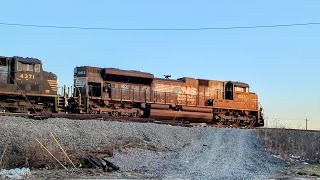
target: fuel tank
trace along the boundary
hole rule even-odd
[[[213,114],[211,113],[193,112],[181,111],[167,110],[155,109],[151,109],[150,112],[150,118],[158,120],[181,120],[188,121],[192,123],[211,123],[213,120]]]
[[[211,114],[213,113],[213,109],[208,108],[196,107],[187,107],[183,106],[182,109],[182,111],[196,112],[211,113]]]

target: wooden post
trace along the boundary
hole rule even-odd
[[[54,140],[58,145],[65,155],[69,161],[73,166],[76,170],[77,169],[75,165],[69,157],[66,152],[63,148],[62,146],[53,134],[51,131],[51,135]]]
[[[54,156],[38,139],[35,140],[41,145],[42,149],[43,148],[58,162],[65,170],[69,170]]]

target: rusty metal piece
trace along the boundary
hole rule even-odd
[[[165,110],[152,109],[150,113],[150,118],[156,119],[159,120],[173,120],[188,121],[192,123],[212,123],[213,118],[213,114],[208,113],[194,112],[181,111]]]
[[[170,109],[170,106],[169,105],[159,104],[151,104],[150,107],[152,109],[168,110]]]
[[[182,111],[198,112],[211,113],[213,112],[213,109],[211,108],[194,107],[190,107],[182,106]]]

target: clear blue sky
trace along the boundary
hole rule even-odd
[[[95,31],[17,27],[0,25],[0,38],[1,42],[0,55],[11,56],[35,57],[42,60],[45,69],[58,75],[60,85],[72,83],[73,75],[73,67],[81,65],[87,65],[105,67],[113,67],[151,72],[158,76],[165,74],[170,74],[175,78],[186,76],[222,80],[231,80],[244,81],[250,84],[253,91],[257,92],[265,111],[269,126],[276,125],[274,118],[278,118],[280,124],[293,127],[304,126],[304,118],[310,118],[309,126],[313,129],[320,129],[320,71],[320,25],[299,27],[198,31]],[[293,0],[280,0],[258,1],[254,0],[232,1],[201,0],[193,1],[172,0],[152,1],[148,0],[86,1],[57,0],[53,1],[34,0],[24,1],[12,0],[0,2],[0,22],[49,25],[124,28],[183,28],[241,26],[320,22],[320,1],[316,0],[301,1]]]

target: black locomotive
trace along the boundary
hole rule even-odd
[[[2,112],[15,112],[24,113],[37,111],[40,112],[44,111],[55,112],[57,111],[57,77],[55,74],[47,72],[42,69],[42,63],[40,60],[33,58],[11,57],[0,57],[0,108]]]

